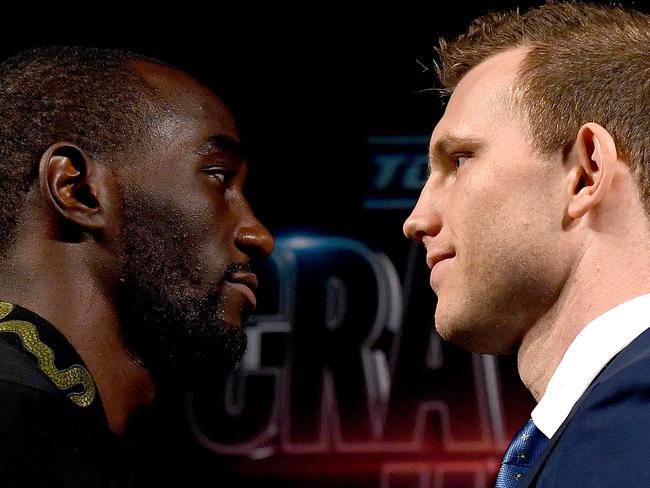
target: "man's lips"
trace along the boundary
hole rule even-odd
[[[455,253],[447,252],[445,253],[427,253],[426,260],[427,264],[430,269],[433,269],[435,265],[444,260],[449,259],[455,256]]]
[[[228,275],[226,281],[229,285],[243,294],[251,305],[252,310],[255,310],[257,303],[255,292],[258,287],[258,281],[257,276],[253,273],[240,271],[238,272],[234,272]]]

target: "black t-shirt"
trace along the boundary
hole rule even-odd
[[[41,317],[21,307],[0,301],[0,486],[7,488],[127,487],[130,479],[130,449],[121,439],[110,431],[96,385],[77,353],[61,333]]]

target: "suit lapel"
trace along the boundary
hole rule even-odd
[[[629,345],[616,355],[605,365],[580,398],[576,403],[565,420],[550,440],[546,448],[540,455],[536,462],[520,481],[520,487],[525,488],[534,486],[539,478],[541,472],[549,456],[561,438],[567,426],[576,413],[595,387],[604,379],[607,377],[612,365],[618,359],[629,356],[633,348],[629,347],[634,344],[635,346],[644,345],[642,349],[645,349],[645,344],[650,342],[650,328],[639,336]]]

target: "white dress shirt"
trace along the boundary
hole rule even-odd
[[[642,333],[650,327],[650,293],[629,300],[609,310],[592,321],[583,328],[570,345],[550,380],[543,396],[531,415],[535,424],[548,438],[552,437],[567,417],[575,404],[606,364],[617,354]]]

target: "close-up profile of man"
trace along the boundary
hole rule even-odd
[[[219,97],[189,75],[162,62],[122,51],[72,47],[44,47],[21,52],[0,64],[0,215],[2,266],[0,272],[0,485],[7,487],[127,487],[131,476],[130,461],[122,449],[121,437],[134,413],[153,402],[159,384],[169,378],[185,378],[198,371],[230,371],[241,359],[247,340],[241,324],[256,305],[257,279],[253,265],[273,251],[274,241],[267,229],[256,219],[242,191],[248,167],[234,119]]]
[[[431,287],[437,296],[435,327],[442,337],[475,353],[516,354],[520,378],[538,403],[530,420],[511,442],[502,462],[495,486],[584,487],[649,486],[650,472],[646,464],[649,445],[650,293],[650,137],[650,16],[616,6],[581,3],[552,3],[523,12],[495,13],[479,18],[456,40],[441,43],[439,77],[449,97],[445,112],[431,135],[428,179],[415,208],[404,224],[405,235],[425,245]]]

